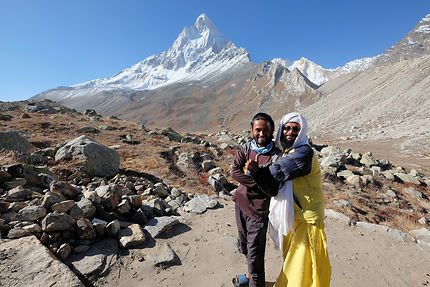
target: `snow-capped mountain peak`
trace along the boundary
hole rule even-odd
[[[242,48],[237,48],[232,42],[228,41],[205,14],[201,14],[197,19],[194,25],[189,27],[185,27],[168,50],[148,57],[142,61],[120,72],[112,78],[100,79],[90,81],[72,86],[72,91],[69,91],[67,97],[73,97],[88,94],[88,90],[94,92],[99,90],[120,89],[151,90],[169,84],[177,82],[199,80],[209,77],[214,77],[232,68],[240,68],[241,65],[245,65],[250,63],[249,56],[246,50]]]

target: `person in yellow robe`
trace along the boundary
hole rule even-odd
[[[307,134],[308,125],[306,119],[298,113],[289,113],[281,119],[275,144],[283,151],[283,156],[264,166],[259,166],[256,160],[252,159],[247,162],[245,168],[250,171],[251,175],[261,189],[277,195],[271,199],[269,218],[269,232],[275,243],[283,252],[283,266],[274,287],[298,286],[321,287],[330,286],[331,270],[327,249],[327,242],[324,230],[324,197],[321,182],[321,173],[315,150],[310,146]]]

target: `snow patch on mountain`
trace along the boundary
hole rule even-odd
[[[277,63],[285,63],[284,65],[291,71],[296,68],[312,82],[317,85],[320,85],[331,79],[333,79],[339,76],[353,72],[359,71],[363,71],[371,67],[376,57],[370,57],[354,60],[347,63],[342,67],[338,67],[334,69],[326,69],[315,63],[303,57],[296,61],[289,65],[288,66],[289,60],[283,60],[278,58],[271,61]]]
[[[198,81],[210,77],[215,77],[233,68],[235,69],[250,63],[249,54],[245,49],[236,47],[232,42],[228,41],[205,14],[201,14],[197,19],[194,25],[190,27],[185,27],[169,49],[158,54],[150,56],[129,68],[125,69],[116,75],[110,78],[98,79],[71,86],[74,89],[63,96],[67,98],[80,96],[105,90],[123,89],[138,90],[150,90],[154,89],[177,82]]]

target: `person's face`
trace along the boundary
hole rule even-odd
[[[292,122],[290,122],[285,124],[282,131],[284,136],[284,140],[283,143],[285,146],[287,148],[291,147],[294,143],[299,133],[301,128],[300,124]]]
[[[251,128],[251,132],[255,141],[256,142],[258,147],[264,147],[271,143],[272,136],[273,132],[271,128],[270,123],[269,121],[261,120],[258,120],[254,121],[252,126]]]

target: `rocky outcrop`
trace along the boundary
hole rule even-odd
[[[34,147],[30,144],[26,138],[21,135],[19,131],[13,130],[10,130],[6,131],[0,131],[0,149],[2,149],[11,150],[23,153],[27,153],[33,149]]]
[[[60,148],[58,150],[55,156],[55,160],[77,158],[83,160],[83,165],[80,169],[90,176],[109,177],[116,175],[118,173],[120,160],[119,156],[117,152],[100,144],[96,141],[84,135],[81,136],[69,141]]]
[[[52,286],[81,287],[85,286],[73,272],[64,264],[53,255],[45,246],[44,247],[34,235],[13,240],[0,240],[0,252],[2,260],[2,272],[0,272],[0,282],[2,286],[41,286],[39,287]]]

